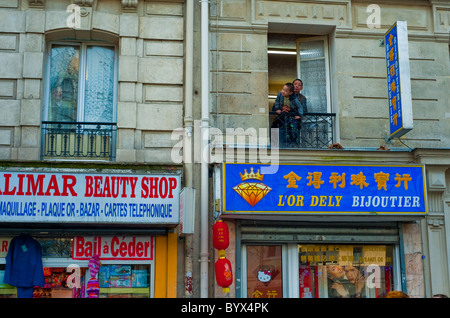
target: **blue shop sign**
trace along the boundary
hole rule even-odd
[[[269,165],[245,163],[225,163],[223,167],[224,181],[224,213],[257,213],[294,214],[378,214],[401,215],[426,215],[425,178],[424,165],[371,165],[279,164],[277,172],[270,174],[261,174],[262,168]]]
[[[385,42],[387,75],[388,100],[389,104],[390,137],[392,138],[401,136],[413,129],[412,103],[411,92],[409,54],[407,28],[406,21],[397,21],[386,33],[384,38]]]

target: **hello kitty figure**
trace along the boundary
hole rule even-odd
[[[261,282],[266,284],[269,283],[272,278],[272,272],[269,270],[261,270],[259,271],[258,272],[257,279]]]
[[[257,280],[265,286],[269,286],[272,281],[277,277],[280,272],[275,266],[266,264],[264,265],[259,265],[254,271],[255,277],[256,275]]]

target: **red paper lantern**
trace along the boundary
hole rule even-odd
[[[219,286],[222,287],[223,292],[228,292],[230,291],[229,287],[232,283],[233,281],[233,277],[231,263],[229,260],[224,257],[221,257],[216,261],[215,265],[215,269],[216,281]]]
[[[213,245],[216,249],[221,250],[225,250],[229,245],[229,232],[227,224],[221,220],[218,220],[213,226]]]

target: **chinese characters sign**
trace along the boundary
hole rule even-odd
[[[225,163],[224,168],[224,213],[297,213],[301,214],[310,213],[370,214],[379,213],[397,215],[426,214],[424,167],[419,165],[325,165],[303,164],[280,164],[278,171],[273,174],[260,174],[262,164],[245,164]]]
[[[0,222],[60,222],[87,223],[170,224],[177,224],[179,220],[179,209],[180,175],[100,174],[62,173],[8,172],[1,172],[0,177]]]
[[[366,245],[362,246],[358,245],[332,245],[308,244],[308,245],[299,245],[300,257],[300,263],[304,265],[322,265],[328,263],[337,264],[341,266],[354,266],[352,265],[365,266],[376,265],[381,266],[392,265],[392,252],[391,247],[387,247],[383,245]]]
[[[407,28],[406,21],[397,21],[389,30],[385,35],[386,61],[389,110],[390,130],[390,138],[402,136],[413,128],[412,107],[409,60]]]

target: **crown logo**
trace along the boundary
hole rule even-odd
[[[246,169],[244,170],[245,172],[244,174],[240,173],[241,179],[243,181],[245,181],[251,179],[255,179],[261,181],[263,180],[264,176],[264,174],[260,174],[259,170],[259,168],[255,174],[254,171],[253,167],[251,167],[250,172],[249,174]]]

